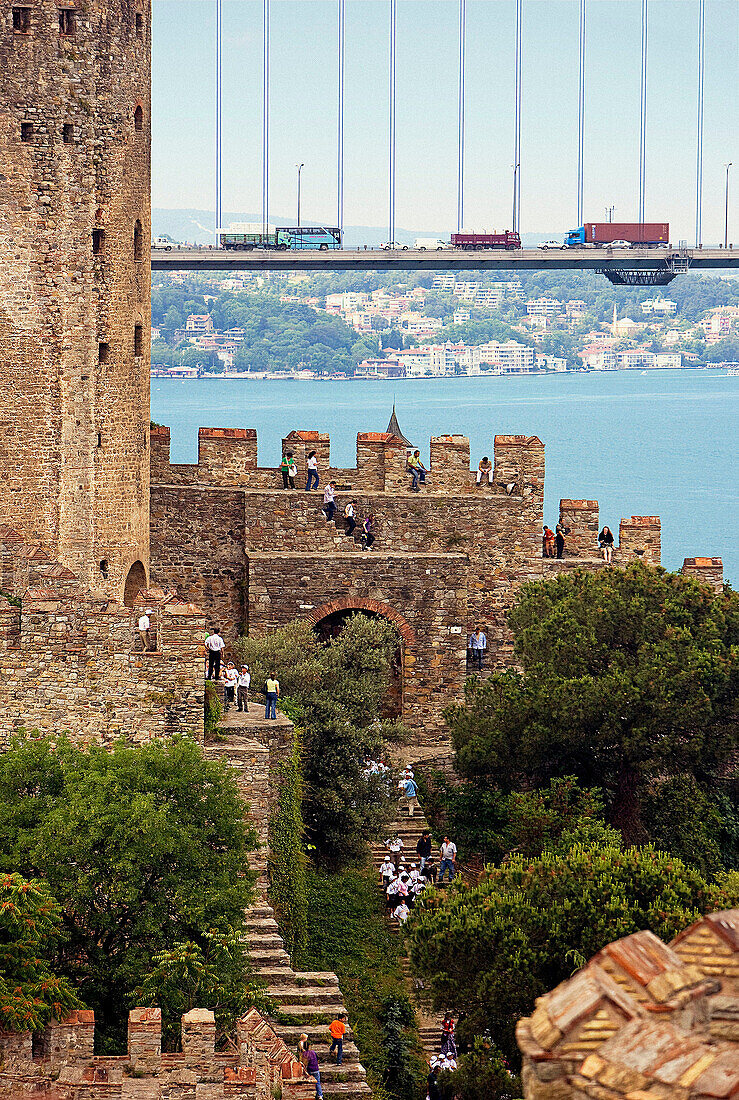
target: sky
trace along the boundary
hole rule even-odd
[[[302,162],[302,219],[336,224],[337,100],[337,0],[271,0],[270,211],[291,218],[296,206],[296,165]],[[458,0],[397,0],[397,227],[445,233],[456,230],[457,171]],[[524,0],[522,85],[521,231],[561,234],[576,224],[578,49],[578,0]],[[153,0],[153,205],[157,208],[214,209],[214,0]],[[604,220],[605,206],[615,206],[614,220],[637,220],[640,70],[640,0],[587,0],[587,33],[584,221]],[[698,0],[649,0],[646,220],[671,222],[671,240],[695,239]],[[467,0],[465,228],[502,230],[511,224],[513,147],[515,3],[511,0]],[[388,218],[388,56],[389,0],[346,0],[345,169],[344,223],[350,225],[386,226]],[[261,212],[262,130],[262,0],[223,0],[223,210]],[[734,0],[706,0],[703,242],[723,240],[725,163],[734,161],[729,238],[739,242],[739,4]]]

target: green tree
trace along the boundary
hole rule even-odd
[[[469,681],[464,704],[448,710],[459,773],[509,792],[526,786],[543,787],[553,775],[576,775],[583,786],[604,788],[609,818],[631,844],[647,838],[640,806],[651,782],[668,776],[691,775],[704,784],[719,779],[736,744],[739,712],[739,596],[728,589],[717,595],[687,578],[641,564],[589,573],[579,571],[522,588],[518,603],[509,614],[518,665],[483,682]]]
[[[34,879],[25,879],[18,873],[0,875],[0,1026],[8,1031],[40,1030],[53,1018],[60,1018],[66,1011],[82,1004],[66,978],[57,976],[51,969],[50,959],[57,949],[60,934],[61,914],[45,883]]]
[[[508,1063],[500,1050],[487,1038],[477,1037],[473,1042],[469,1051],[460,1055],[458,1062],[458,1069],[452,1073],[444,1072],[440,1075],[440,1084],[443,1100],[512,1100],[522,1094],[520,1078],[509,1069]]]
[[[414,913],[406,925],[413,968],[421,975],[435,1005],[465,1012],[475,1035],[489,1034],[508,1057],[515,1057],[514,1025],[517,1019],[533,1009],[535,998],[556,986],[609,942],[646,928],[667,942],[705,912],[737,904],[739,897],[708,883],[698,871],[648,845],[641,849],[594,845],[573,847],[568,852],[546,852],[535,860],[516,854],[500,867],[489,866],[476,886],[456,885],[443,895],[434,891]]]
[[[86,1004],[95,1010],[102,1039],[116,1044],[123,1039],[127,1009],[135,1003],[135,992],[150,972],[154,956],[176,944],[192,944],[205,953],[211,937],[230,937],[244,930],[244,911],[252,896],[248,854],[256,840],[244,821],[244,807],[225,764],[206,761],[198,745],[186,738],[134,747],[119,742],[111,748],[77,746],[64,739],[20,738],[0,758],[0,867],[45,879],[61,907],[65,937],[54,955],[53,970],[69,979]],[[243,952],[237,961],[245,978],[249,969]],[[218,979],[219,963],[215,959],[210,981]]]
[[[321,858],[338,864],[350,861],[362,851],[366,840],[388,818],[388,786],[382,777],[366,773],[366,759],[378,757],[387,739],[401,736],[396,723],[381,718],[390,680],[390,669],[399,643],[395,628],[383,620],[356,613],[347,619],[339,635],[323,645],[308,624],[297,622],[261,638],[241,638],[236,646],[240,660],[250,664],[253,685],[260,691],[268,673],[276,672],[281,688],[281,707],[304,731],[304,790],[303,813],[308,836]]]

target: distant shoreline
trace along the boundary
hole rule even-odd
[[[401,376],[397,377],[342,375],[308,376],[286,372],[265,373],[261,372],[210,372],[197,375],[182,375],[156,372],[151,370],[150,379],[179,381],[244,380],[255,382],[268,381],[312,382],[375,382],[386,383],[413,382],[434,382],[467,379],[486,381],[494,379],[534,377],[560,377],[579,374],[601,375],[606,374],[637,373],[648,375],[677,370],[722,370],[727,372],[727,376],[734,376],[732,364],[684,364],[680,367],[670,366],[646,368],[642,366],[596,369],[578,368],[561,371],[540,370],[497,373],[484,371],[479,374]]]

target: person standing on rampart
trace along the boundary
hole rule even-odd
[[[221,654],[225,647],[225,643],[218,627],[212,633],[206,637],[205,643],[205,647],[208,652],[208,664],[207,679],[219,680],[220,676]]]
[[[543,557],[555,557],[555,533],[546,525],[543,530]]]
[[[248,697],[251,677],[248,665],[242,665],[241,670],[238,676],[237,691],[237,705],[238,711],[248,712]]]
[[[150,629],[150,617],[152,614],[152,610],[147,608],[143,614],[138,618],[138,632],[142,643],[142,647],[145,652],[151,650]]]
[[[420,457],[420,452],[417,448],[408,459],[408,467],[412,476],[412,482],[411,491],[415,492],[419,492],[419,482],[425,485],[426,469],[423,464]]]
[[[323,509],[327,522],[331,522],[334,516],[336,507],[335,500],[335,482],[331,481],[325,486],[323,501]]]
[[[306,464],[307,472],[306,492],[310,492],[314,488],[318,488],[319,482],[318,466],[316,453],[314,450],[309,453]]]
[[[487,477],[488,484],[492,486],[493,480],[493,466],[488,456],[484,456],[479,463],[476,478],[476,483],[478,487],[481,484],[484,477]]]
[[[239,675],[232,661],[228,662],[224,677],[225,684],[224,689],[225,712],[229,710],[231,705],[235,703],[236,691]]]
[[[283,482],[283,489],[295,489],[295,473],[298,471],[293,458],[293,452],[288,451],[283,457],[280,466],[280,470]]]
[[[556,534],[555,538],[556,548],[556,556],[558,559],[562,559],[564,555],[565,539],[565,534],[569,534],[569,528],[566,528],[560,521],[556,526]]]
[[[280,691],[279,681],[272,672],[266,680],[265,685],[266,706],[265,707],[265,719],[269,719],[276,720],[276,706]]]

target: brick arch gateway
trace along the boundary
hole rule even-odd
[[[399,718],[403,713],[403,702],[407,650],[415,648],[416,638],[414,629],[403,615],[384,601],[368,598],[355,598],[334,599],[313,610],[307,618],[320,640],[324,642],[339,635],[348,617],[356,613],[363,614],[373,618],[381,618],[395,626],[399,635],[398,645],[391,661],[388,689],[382,708],[383,716],[387,718]],[[411,661],[415,661],[415,655],[411,652]]]

